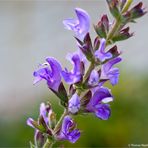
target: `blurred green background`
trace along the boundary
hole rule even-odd
[[[65,57],[66,53],[74,51],[77,49],[76,45],[71,33],[63,29],[62,21],[63,19],[74,15],[73,11],[75,7],[80,7],[88,11],[92,19],[91,18],[92,23],[96,23],[99,20],[102,13],[108,13],[108,9],[104,0],[82,1],[84,0],[78,1],[73,0],[69,1],[64,0],[60,1],[0,1],[0,65],[1,69],[0,86],[0,147],[29,147],[29,141],[33,141],[34,130],[26,125],[26,118],[31,117],[37,119],[39,111],[39,107],[40,103],[45,101],[50,100],[54,106],[54,110],[57,114],[58,119],[63,110],[58,105],[58,99],[49,91],[44,82],[43,82],[36,86],[32,86],[33,78],[32,73],[37,67],[38,63],[43,63],[46,56],[54,56],[64,65],[71,67],[66,62]],[[148,31],[147,27],[148,21],[148,16],[145,16],[139,20],[137,24],[131,24],[131,30],[135,32],[135,36],[128,40],[119,44],[119,49],[121,49],[123,53],[123,62],[119,66],[121,73],[118,86],[113,87],[110,85],[107,86],[112,89],[115,100],[111,103],[112,113],[111,118],[107,121],[101,121],[92,115],[84,116],[79,116],[74,119],[78,122],[78,127],[83,131],[81,137],[76,144],[71,144],[68,142],[64,142],[64,145],[68,147],[126,147],[130,144],[148,144],[148,66],[147,35]],[[143,0],[146,6],[148,6],[148,0]],[[94,32],[92,30],[92,37],[94,36]],[[135,0],[134,3],[135,3],[139,0]]]

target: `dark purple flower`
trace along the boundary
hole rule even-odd
[[[99,48],[100,49],[96,50],[95,54],[96,58],[97,58],[102,62],[106,60],[111,58],[112,56],[112,54],[108,52],[105,52],[106,40],[103,38],[102,37]]]
[[[74,143],[79,139],[80,135],[80,131],[77,129],[75,129],[76,125],[73,121],[71,117],[67,115],[67,116],[64,117],[62,125],[60,132],[57,136],[58,140],[67,140],[71,142],[72,143]]]
[[[121,61],[121,59],[122,58],[118,57],[116,58],[115,58],[109,61],[103,65],[102,64],[101,73],[101,79],[110,80],[110,82],[112,85],[116,85],[118,83],[119,73],[119,69],[117,68],[113,68],[113,64],[114,65]]]
[[[63,21],[63,25],[64,24],[66,29],[74,31],[75,34],[78,38],[83,39],[87,32],[88,34],[90,27],[90,18],[87,12],[82,9],[78,8],[75,9],[75,10],[77,17],[77,19],[67,19]]]
[[[96,92],[95,92],[90,100],[90,101],[87,105],[86,109],[90,112],[94,112],[97,117],[103,120],[107,120],[110,116],[111,112],[109,104],[107,104],[108,102],[113,101],[113,98],[110,92],[110,90],[104,87],[99,88]]]
[[[79,111],[80,107],[80,99],[78,95],[77,94],[76,92],[74,95],[73,93],[73,95],[69,101],[68,105],[69,103],[68,108],[69,112],[71,112],[73,114],[77,113]]]
[[[73,54],[69,55],[68,54],[67,58],[73,65],[73,70],[70,71],[72,72],[68,72],[68,71],[66,68],[65,71],[62,71],[62,75],[64,79],[66,82],[66,83],[71,84],[77,83],[78,82],[82,80],[82,76],[84,72],[84,64],[81,60],[79,55],[76,53]]]
[[[59,86],[61,82],[61,66],[58,61],[53,58],[46,58],[46,60],[47,62],[43,64],[42,63],[42,68],[38,69],[40,70],[35,71],[33,75],[34,75],[35,78],[34,83],[35,84],[43,79],[47,81],[48,87],[53,89],[53,90],[57,91]],[[51,69],[49,67],[50,65]]]

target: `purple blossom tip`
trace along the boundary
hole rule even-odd
[[[119,73],[119,69],[117,68],[113,68],[114,65],[118,63],[122,60],[120,57],[116,57],[118,58],[115,58],[109,61],[103,65],[102,64],[101,73],[101,79],[106,79],[111,81],[109,82],[113,85],[116,85],[118,83]]]
[[[47,62],[41,65],[42,67],[38,70],[33,73],[34,77],[35,77],[34,84],[35,84],[43,79],[47,81],[47,83],[48,87],[53,89],[53,90],[57,91],[59,86],[61,82],[61,73],[62,69],[60,63],[55,59],[51,57],[50,57],[46,58],[46,60]]]
[[[62,71],[62,75],[64,79],[66,82],[66,83],[71,84],[77,83],[77,82],[81,81],[84,69],[84,67],[82,67],[82,63],[83,63],[81,59],[80,60],[80,56],[76,53],[72,54],[67,56],[69,57],[67,57],[69,61],[73,64],[73,70],[72,68],[71,72],[67,72],[69,71],[66,69]]]
[[[64,25],[66,29],[74,31],[75,34],[78,38],[83,39],[85,35],[89,32],[90,24],[90,18],[87,12],[84,10],[80,8],[75,8],[76,16],[77,14],[77,19],[65,19],[63,22]]]
[[[76,124],[74,122],[71,117],[67,115],[67,116],[64,117],[61,129],[58,135],[57,136],[58,139],[61,140],[67,140],[71,142],[71,143],[75,143],[80,137],[80,131],[77,129],[75,129]]]
[[[105,52],[106,40],[103,38],[102,37],[99,48],[100,49],[96,50],[95,54],[96,58],[97,58],[102,62],[106,60],[111,58],[112,56],[112,54],[108,52]]]
[[[34,128],[33,124],[32,124],[34,120],[32,118],[28,118],[26,122],[28,126],[32,127],[33,128]]]
[[[73,114],[77,113],[79,111],[80,107],[80,99],[78,95],[77,94],[76,92],[71,98],[69,101],[69,105],[68,106],[69,112],[71,112]]]
[[[89,85],[94,86],[98,84],[99,82],[99,75],[97,71],[96,70],[92,70],[92,71],[89,78],[88,83]]]
[[[97,92],[95,92],[90,100],[90,101],[87,105],[87,110],[91,112],[94,112],[97,117],[103,120],[107,120],[110,116],[111,112],[109,105],[110,104],[105,104],[110,102],[113,101],[113,96],[111,94],[109,89],[104,87],[100,87],[102,88],[97,88],[99,89],[95,91]]]

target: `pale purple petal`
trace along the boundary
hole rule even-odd
[[[102,62],[106,60],[111,58],[112,56],[112,54],[108,52],[105,52],[106,40],[103,38],[102,37],[99,48],[97,51],[96,49],[95,56]]]
[[[43,79],[47,80],[48,78],[49,73],[50,73],[49,69],[44,67],[45,68],[40,68],[39,70],[34,72],[33,75],[35,78],[33,84],[35,84],[42,80]]]
[[[122,60],[120,59],[122,58],[119,57],[115,58],[106,63],[107,64],[102,65],[101,72],[101,79],[109,79],[112,85],[114,85],[118,83],[119,73],[119,69],[117,68],[113,68],[114,64],[116,64]]]
[[[71,98],[69,101],[69,103],[68,108],[71,113],[74,114],[78,112],[80,108],[80,99],[78,95],[77,94],[76,92]]]
[[[98,84],[99,82],[99,75],[97,71],[96,70],[92,70],[92,71],[89,78],[88,83],[89,85],[94,86]]]
[[[32,118],[28,118],[26,122],[28,126],[33,127],[31,128],[35,128],[32,123],[34,120]]]
[[[119,70],[118,68],[113,68],[109,71],[108,76],[109,80],[110,78],[110,82],[112,85],[116,85],[118,83],[119,75],[120,75]]]
[[[62,75],[66,83],[71,84],[73,84],[79,82],[81,79],[82,77],[79,73],[78,75],[74,74],[64,71],[62,71]]]
[[[122,59],[120,57],[116,57],[118,58],[115,58],[109,61],[105,64],[103,66],[104,71],[107,72],[116,64],[120,62]]]
[[[75,9],[75,10],[77,17],[77,19],[67,19],[63,21],[63,23],[66,29],[74,31],[75,34],[78,38],[83,39],[85,35],[89,32],[90,26],[90,18],[87,12],[82,9],[78,8]]]
[[[87,12],[82,9],[78,8],[76,8],[75,11],[77,15],[79,22],[79,33],[77,34],[83,35],[83,37],[89,32],[90,24],[90,18]]]
[[[47,60],[45,61],[49,62],[45,64],[45,63],[40,66],[41,68],[33,73],[34,77],[35,77],[34,84],[42,80],[43,79],[47,81],[48,87],[54,89],[52,90],[58,91],[58,88],[61,82],[61,73],[62,69],[61,66],[58,61],[51,57],[45,59]]]
[[[76,19],[67,19],[63,21],[63,23],[66,29],[71,30],[75,30],[75,26],[79,24],[79,21]]]
[[[64,79],[66,82],[66,83],[71,84],[77,83],[77,82],[81,81],[83,72],[84,71],[82,65],[81,67],[81,62],[82,62],[78,54],[76,53],[72,53],[74,54],[68,54],[67,59],[73,64],[73,68],[70,73],[69,71],[68,73],[68,71],[66,68],[65,71],[62,71],[62,75]]]
[[[47,81],[49,87],[57,91],[59,86],[61,82],[61,73],[62,69],[61,66],[58,61],[53,58],[46,58],[46,61],[50,64],[51,70],[51,76],[49,81]]]

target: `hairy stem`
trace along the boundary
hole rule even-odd
[[[68,113],[67,109],[65,109],[59,120],[54,129],[53,133],[55,134],[59,129],[63,120],[63,119]]]

